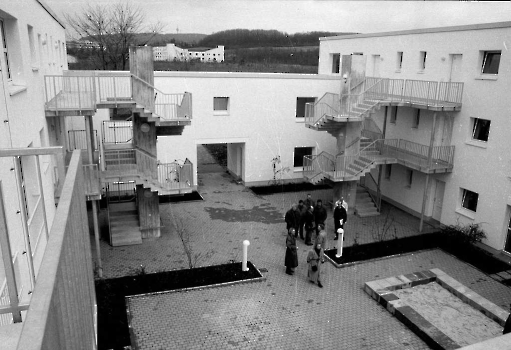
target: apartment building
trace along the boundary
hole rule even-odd
[[[224,51],[224,46],[218,46],[215,48],[194,48],[186,49],[177,47],[174,43],[170,43],[165,46],[153,47],[153,57],[154,61],[185,61],[194,59],[199,60],[202,62],[222,62],[225,60]]]
[[[509,112],[507,97],[511,88],[511,62],[508,51],[511,35],[511,22],[498,23],[321,38],[320,42],[319,73],[339,77],[342,86],[335,90],[325,90],[326,95],[310,108],[308,126],[315,130],[353,128],[352,139],[361,138],[352,145],[342,141],[345,153],[316,159],[314,167],[322,161],[337,163],[336,171],[344,170],[356,161],[353,173],[333,175],[323,168],[312,171],[307,175],[309,179],[324,177],[335,183],[362,181],[375,196],[381,194],[381,198],[423,219],[443,224],[480,224],[488,237],[483,243],[500,252],[511,253],[511,164],[509,157],[511,127],[508,122]],[[324,109],[329,98],[339,102],[331,112]],[[347,155],[355,155],[351,161]]]
[[[83,175],[79,151],[71,157],[66,165],[64,150],[59,146],[64,135],[63,126],[59,121],[46,119],[44,81],[47,76],[61,75],[67,68],[64,25],[51,9],[41,0],[21,0],[0,3],[0,41],[2,49],[0,61],[0,244],[2,261],[0,271],[0,344],[2,349],[78,348],[96,348],[95,331],[95,297],[87,215],[82,184]]]

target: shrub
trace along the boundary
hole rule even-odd
[[[481,223],[472,224],[466,225],[462,225],[458,223],[453,225],[444,226],[441,230],[441,234],[446,238],[448,242],[452,244],[469,245],[479,242],[486,238],[486,234],[481,228]]]

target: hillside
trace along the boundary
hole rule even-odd
[[[206,34],[190,33],[177,33],[157,34],[152,37],[153,33],[142,33],[136,35],[137,43],[142,44],[146,44],[153,46],[163,46],[168,43],[185,44],[189,46],[194,46],[203,39],[208,36]]]

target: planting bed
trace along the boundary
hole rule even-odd
[[[99,349],[122,349],[130,344],[130,338],[126,313],[125,296],[152,293],[198,287],[209,287],[220,286],[228,284],[260,281],[264,279],[260,272],[252,263],[248,262],[249,271],[241,272],[241,262],[234,263],[189,269],[146,274],[141,270],[139,274],[112,279],[102,279],[96,281],[96,290],[98,310],[98,326],[99,332],[98,337]]]
[[[434,349],[455,349],[489,339],[500,335],[509,313],[468,288],[439,269],[432,269],[413,273],[391,277],[364,283],[364,290]]]

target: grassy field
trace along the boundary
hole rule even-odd
[[[154,71],[193,71],[216,72],[256,72],[281,73],[317,74],[317,66],[311,66],[271,63],[228,63],[224,62],[220,63],[207,63],[195,62],[154,62]]]

